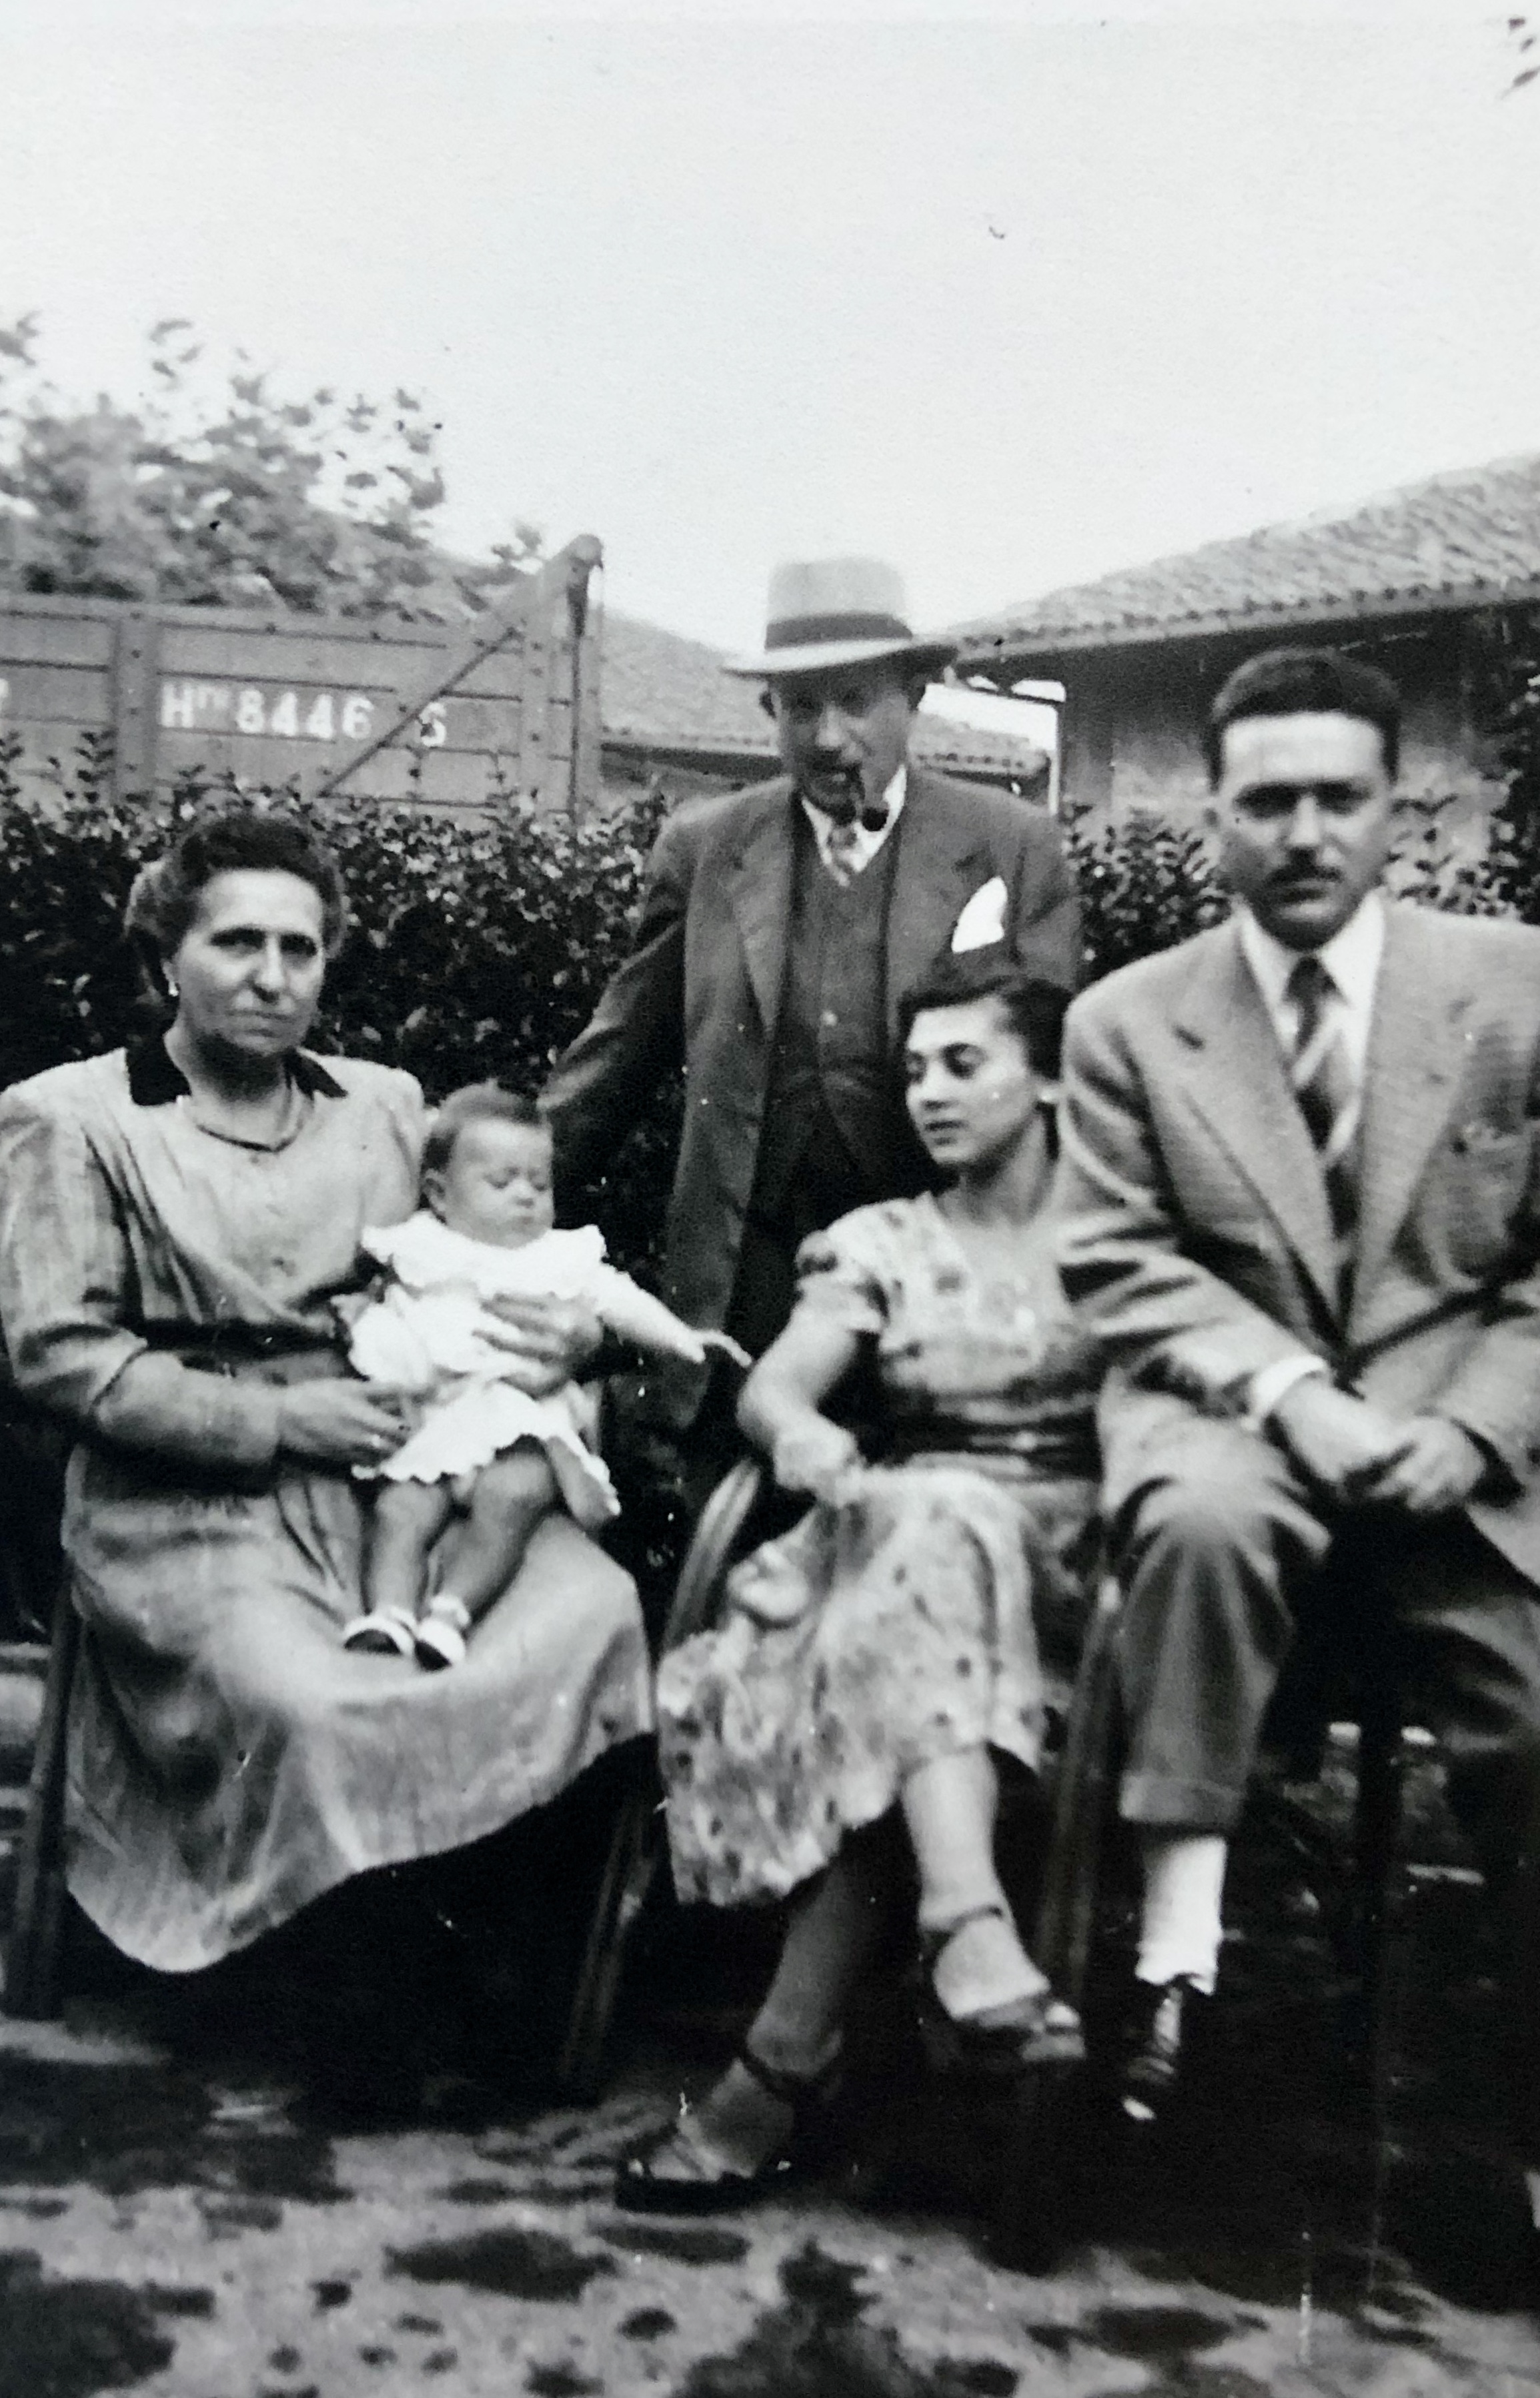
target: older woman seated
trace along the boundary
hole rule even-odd
[[[917,1867],[922,2022],[943,2056],[1009,2067],[1021,2057],[1077,2054],[1080,2027],[1025,1951],[995,1865],[998,1755],[1037,1768],[1045,1714],[1034,1614],[1070,1631],[1079,1623],[1096,1492],[1094,1354],[1070,1322],[1054,1268],[1047,1210],[1053,1166],[1045,1085],[1056,1072],[1064,997],[985,950],[947,959],[904,1009],[909,1113],[946,1190],[858,1210],[803,1245],[795,1314],[743,1390],[740,1420],[785,1489],[815,1500],[797,1526],[734,1569],[722,1624],[686,1642],[664,1662],[657,1697],[676,1882],[681,1896],[730,1906],[797,1894],[777,1973],[737,2058],[703,2102],[623,2164],[618,2196],[632,2207],[699,2212],[737,2203],[775,2181],[837,2075],[844,2013],[877,1938],[889,1850],[864,1834],[896,1808]],[[824,1406],[864,1356],[875,1367],[885,1418],[879,1463]]]
[[[403,1220],[418,1205],[422,1096],[406,1072],[305,1049],[344,913],[336,865],[301,826],[280,816],[233,810],[197,822],[136,885],[127,920],[176,1007],[165,1037],[33,1077],[0,1098],[0,1315],[18,1387],[75,1431],[62,1537],[85,1640],[71,1712],[67,1824],[68,1886],[87,1914],[121,1951],[168,1973],[200,1968],[247,1946],[348,1878],[478,1842],[557,1794],[606,1750],[649,1725],[646,1649],[633,1585],[564,1516],[541,1523],[515,1586],[492,1606],[460,1672],[429,1676],[408,1660],[348,1653],[339,1633],[360,1607],[362,1508],[353,1468],[376,1462],[403,1437],[393,1393],[349,1377],[332,1300],[361,1287],[360,1230]],[[564,1381],[583,1331],[539,1319],[509,1327],[537,1394]]]

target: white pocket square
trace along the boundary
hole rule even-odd
[[[996,876],[979,887],[967,901],[957,920],[950,944],[952,954],[959,953],[1002,941],[1005,936],[1005,913],[1008,898],[1007,885],[1003,878]]]

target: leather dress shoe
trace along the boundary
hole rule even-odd
[[[1123,2054],[1118,2081],[1118,2103],[1121,2115],[1131,2126],[1146,2129],[1154,2126],[1169,2105],[1178,2082],[1184,2048],[1195,2023],[1209,2004],[1209,1997],[1186,1976],[1178,1976],[1161,1985],[1135,1981],[1132,2004],[1124,2029]]]

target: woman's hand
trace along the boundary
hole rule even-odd
[[[484,1322],[480,1338],[515,1361],[505,1379],[532,1398],[543,1398],[580,1376],[600,1348],[604,1327],[595,1312],[583,1300],[505,1295],[484,1301],[485,1309],[505,1327],[502,1335]]]
[[[325,1379],[290,1385],[280,1394],[279,1448],[288,1454],[323,1464],[347,1466],[377,1463],[401,1444],[407,1425],[408,1402],[386,1385],[337,1379]]]
[[[822,1414],[810,1413],[778,1431],[772,1448],[772,1468],[779,1486],[789,1492],[806,1492],[820,1500],[829,1500],[841,1477],[862,1462],[861,1452],[851,1434]]]

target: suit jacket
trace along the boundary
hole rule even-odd
[[[1438,1413],[1462,1424],[1500,1461],[1499,1489],[1468,1508],[1480,1529],[1530,1577],[1540,1573],[1540,931],[1390,905],[1371,1031],[1359,1151],[1358,1252],[1346,1321],[1334,1303],[1332,1241],[1324,1182],[1265,1005],[1231,923],[1115,975],[1075,1003],[1067,1031],[1061,1257],[1067,1289],[1114,1361],[1103,1408],[1109,1511],[1130,1494],[1192,1411],[1242,1413],[1251,1378],[1267,1365],[1307,1351],[1391,1414]]]
[[[686,1116],[666,1226],[664,1288],[669,1303],[693,1326],[720,1327],[730,1302],[755,1169],[783,981],[792,881],[796,804],[788,778],[781,777],[745,791],[681,806],[664,825],[653,847],[634,950],[603,996],[590,1023],[556,1065],[544,1097],[563,1179],[591,1176],[614,1152],[670,1070],[686,1066]],[[1006,937],[1038,974],[1073,990],[1080,975],[1079,918],[1055,821],[1009,794],[954,784],[910,765],[888,923],[886,1010],[891,1042],[903,991],[936,962],[971,895],[998,876],[1007,884]],[[703,1383],[677,1381],[673,1414],[688,1421]]]

